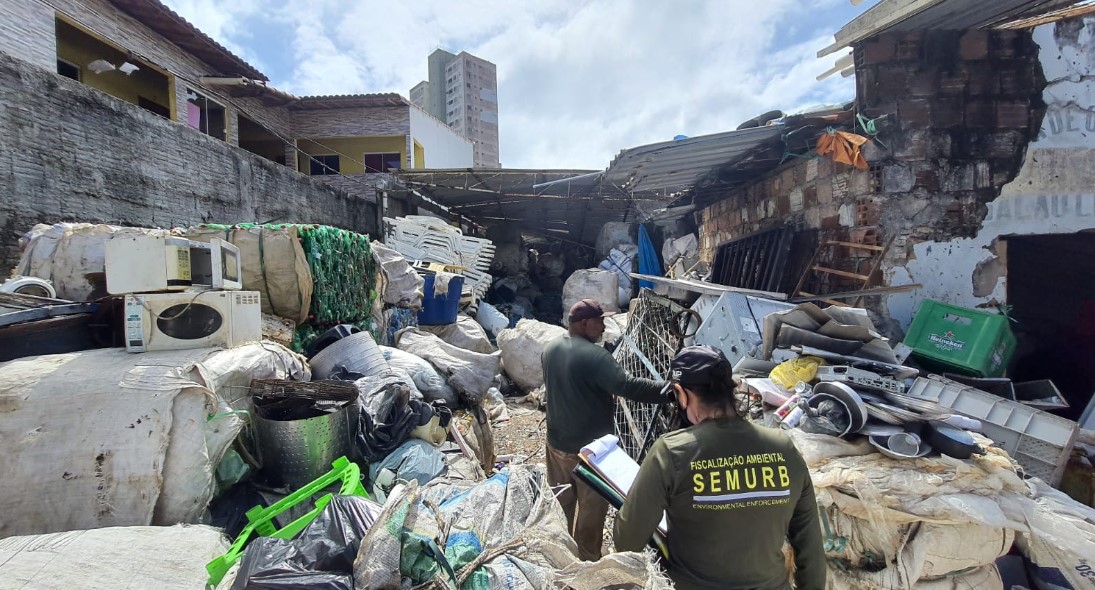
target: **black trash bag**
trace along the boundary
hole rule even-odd
[[[429,422],[435,413],[434,407],[420,400],[410,399],[410,391],[407,387],[394,384],[387,387],[382,400],[375,414],[363,410],[360,414],[356,439],[358,453],[369,463],[378,462],[406,441],[414,429]],[[447,415],[451,417],[451,410]]]
[[[829,400],[823,400],[803,416],[799,428],[805,432],[816,434],[824,434],[834,436],[840,436],[848,430],[851,420],[848,415],[847,408],[835,401]]]
[[[232,590],[285,590],[291,588],[329,590],[353,590],[353,564],[363,537],[376,520],[382,510],[379,504],[361,496],[334,496],[324,511],[293,540],[262,537],[255,539],[246,548]]]

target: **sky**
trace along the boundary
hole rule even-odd
[[[497,65],[501,164],[507,168],[604,169],[621,150],[646,144],[731,130],[754,116],[776,109],[793,114],[811,106],[846,102],[854,97],[853,80],[834,76],[818,83],[816,76],[831,67],[837,55],[818,59],[815,53],[832,42],[834,32],[868,8],[870,1],[854,7],[849,0],[522,0],[409,0],[402,2],[346,0],[162,0],[182,16],[269,77],[271,85],[299,96],[388,92],[408,96],[410,88],[427,77],[427,56],[435,49],[470,53]]]

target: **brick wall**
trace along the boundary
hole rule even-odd
[[[297,138],[318,137],[342,137],[396,135],[406,136],[410,134],[410,106],[401,106],[366,108],[317,109],[292,109],[292,131]]]
[[[270,220],[328,224],[375,234],[376,206],[328,185],[68,79],[0,54],[0,175],[0,265],[8,269],[17,261],[17,236],[39,222],[81,221],[167,227],[204,222],[224,223]]]
[[[1045,109],[1041,96],[1045,81],[1030,31],[984,31],[885,34],[856,47],[857,109],[866,117],[877,118],[878,137],[863,148],[871,169],[860,170],[819,157],[798,158],[699,212],[702,256],[712,261],[718,243],[775,226],[792,223],[799,233],[790,273],[798,275],[821,239],[884,244],[891,236],[896,238],[882,268],[902,267],[913,254],[913,245],[926,241],[945,241],[976,235],[991,202],[1019,171],[1027,146],[1040,126]],[[852,250],[836,251],[837,260],[825,260],[827,266],[857,272],[862,262]]]
[[[1001,187],[1011,181],[1019,171],[1025,150],[1046,111],[1040,95],[1045,84],[1037,48],[1029,31],[975,30],[885,34],[862,44],[856,49],[857,100],[861,112],[870,118],[886,116],[881,136],[889,148],[881,153],[882,178],[881,189],[886,207],[881,224],[888,233],[906,233],[911,242],[974,236],[987,210],[985,205],[999,195]]]
[[[713,261],[715,250],[720,243],[765,229],[790,223],[801,231],[817,230],[835,234],[852,225],[875,225],[878,221],[878,197],[871,179],[878,172],[860,170],[811,153],[791,160],[756,182],[701,210],[699,231],[701,256],[707,261]]]

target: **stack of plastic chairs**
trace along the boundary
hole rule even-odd
[[[405,256],[409,262],[430,262],[461,267],[460,274],[465,276],[464,295],[471,297],[471,306],[468,311],[474,315],[478,304],[492,284],[492,277],[488,272],[495,253],[494,244],[489,240],[463,236],[461,231],[436,218],[425,216],[407,216],[399,218],[385,218],[385,243]]]

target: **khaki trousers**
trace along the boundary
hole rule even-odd
[[[567,518],[568,530],[578,546],[580,559],[587,561],[595,561],[600,559],[603,542],[603,530],[608,509],[608,503],[590,487],[573,475],[573,470],[579,463],[578,455],[564,452],[546,445],[547,482],[553,487],[570,484],[557,496]]]

